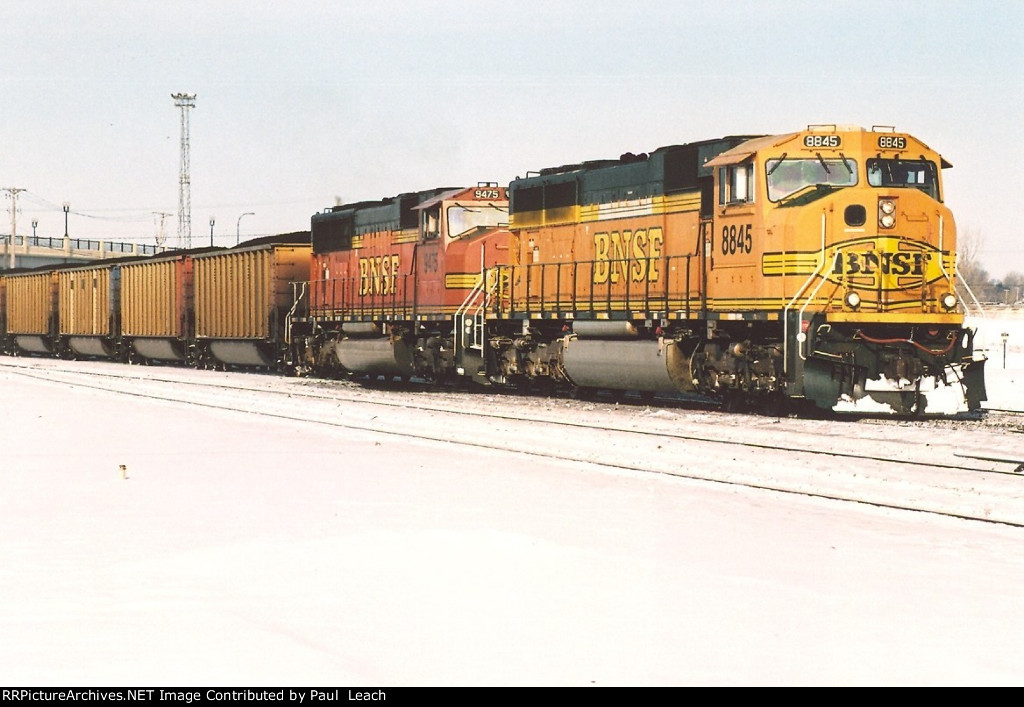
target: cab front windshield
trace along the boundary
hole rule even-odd
[[[916,188],[928,193],[934,199],[939,200],[937,172],[935,163],[927,160],[905,160],[875,158],[867,160],[866,166],[869,185],[875,187]]]
[[[448,228],[448,234],[450,238],[458,238],[473,233],[478,227],[495,227],[502,224],[507,224],[509,220],[507,207],[494,205],[486,202],[480,202],[469,204],[455,204],[447,208]]]
[[[806,191],[810,199],[814,197],[812,187],[820,187],[818,196],[835,189],[855,185],[857,181],[857,162],[848,158],[788,158],[784,156],[780,158],[770,159],[766,162],[766,180],[769,199],[774,203]]]

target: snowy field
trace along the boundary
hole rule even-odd
[[[3,685],[368,685],[1018,685],[1024,681],[1023,529],[554,460],[215,410],[27,377],[7,364],[31,360],[0,358],[4,405],[0,411],[0,660]],[[1024,408],[1024,348],[1009,348],[1007,369],[995,358],[988,364],[991,406]],[[846,423],[828,423],[827,435],[862,433]],[[711,457],[686,461],[713,466],[729,462]],[[202,377],[210,372],[175,370],[177,375]]]
[[[985,348],[989,359],[986,365],[986,384],[989,401],[984,407],[1024,410],[1024,310],[1004,311],[994,310],[983,318],[970,318],[967,325],[978,328],[977,343]]]

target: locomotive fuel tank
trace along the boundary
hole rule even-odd
[[[411,350],[400,340],[394,341],[389,337],[377,337],[373,338],[346,338],[333,342],[334,354],[340,364],[345,370],[360,374],[394,377],[412,377],[415,373]]]
[[[630,390],[645,392],[674,392],[694,390],[694,377],[691,370],[691,357],[686,354],[683,348],[672,341],[628,340],[602,340],[581,338],[567,342],[562,351],[562,362],[565,372],[572,383],[579,387]]]

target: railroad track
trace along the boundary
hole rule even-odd
[[[1006,431],[990,432],[977,427],[936,437],[936,428],[920,425],[862,425],[640,407],[486,394],[422,393],[370,389],[329,381],[246,376],[242,384],[238,375],[173,369],[135,368],[117,371],[58,362],[17,361],[5,359],[0,370],[48,382],[174,403],[197,405],[234,414],[253,414],[298,423],[391,437],[474,447],[523,455],[522,465],[532,456],[595,465],[624,472],[651,474],[984,521],[1024,526],[1024,460]],[[839,427],[843,435],[822,435]]]

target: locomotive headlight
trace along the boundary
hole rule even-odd
[[[879,223],[882,228],[890,229],[894,227],[896,222],[896,202],[892,199],[881,199],[878,204],[879,214]]]
[[[957,298],[953,293],[948,292],[941,296],[940,300],[942,307],[948,311],[954,310],[957,305]]]
[[[861,296],[855,291],[852,290],[847,292],[844,298],[845,304],[851,309],[857,309],[861,303]]]

